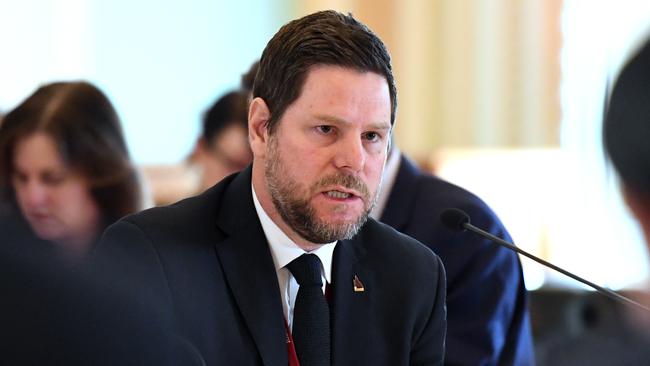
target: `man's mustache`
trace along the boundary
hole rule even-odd
[[[344,174],[334,174],[323,178],[316,183],[316,188],[320,188],[335,185],[339,185],[351,190],[353,190],[359,193],[365,201],[368,201],[370,196],[369,190],[366,184],[359,178],[351,174]]]

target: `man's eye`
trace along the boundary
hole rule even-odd
[[[375,141],[379,140],[381,136],[378,133],[374,132],[367,132],[365,135],[365,139],[369,141]]]
[[[331,133],[333,129],[332,126],[325,125],[322,125],[317,127],[317,129],[322,133],[327,134]]]

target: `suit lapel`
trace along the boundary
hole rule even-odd
[[[411,220],[414,210],[415,200],[417,196],[418,188],[418,178],[420,173],[417,167],[408,159],[402,156],[400,160],[400,166],[392,188],[384,211],[380,221],[391,226],[401,232]]]
[[[369,350],[369,336],[368,332],[374,300],[373,294],[376,284],[373,271],[365,267],[364,262],[365,250],[358,239],[340,241],[337,245],[334,253],[333,268],[331,316],[332,328],[332,357],[333,365],[362,364],[368,359],[365,355]],[[356,275],[363,286],[363,292],[354,292],[353,280]]]
[[[265,365],[287,365],[288,361],[283,313],[276,273],[268,245],[253,204],[250,183],[251,172],[250,167],[235,178],[224,194],[222,206],[217,214],[217,226],[227,234],[227,239],[216,244],[216,250],[228,284]]]

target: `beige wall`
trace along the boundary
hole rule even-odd
[[[396,139],[402,150],[423,161],[440,147],[505,146],[511,147],[554,146],[559,145],[559,128],[560,110],[558,93],[559,73],[560,30],[559,25],[562,0],[440,0],[436,1],[416,0],[340,0],[336,1],[316,0],[294,1],[295,17],[323,9],[334,9],[352,13],[377,33],[387,45],[393,57],[393,64],[399,92],[398,124],[396,130]]]

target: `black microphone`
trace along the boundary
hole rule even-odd
[[[578,276],[551,263],[535,256],[502,239],[471,224],[470,216],[462,210],[455,208],[449,208],[442,212],[440,219],[443,224],[448,228],[455,231],[462,231],[469,230],[500,245],[525,256],[545,266],[561,273],[591,287],[600,293],[622,303],[639,307],[647,311],[650,311],[648,307],[608,289],[602,287]]]

